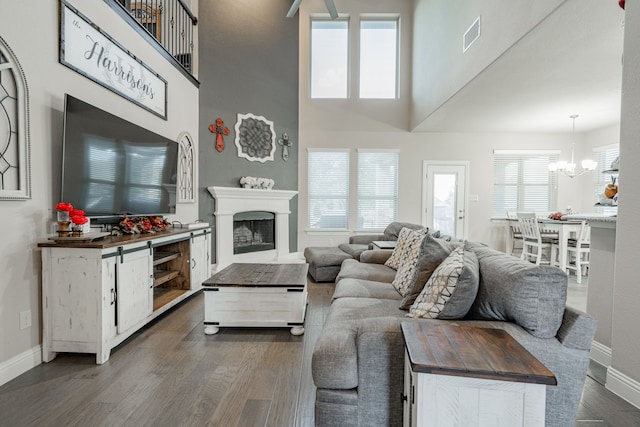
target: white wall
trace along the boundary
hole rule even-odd
[[[413,107],[411,113],[411,129],[415,128],[440,106],[468,83],[566,0],[518,0],[502,1],[468,0],[460,2],[425,0],[415,0],[414,5],[414,14],[413,18],[415,31],[414,39],[421,42],[413,45]],[[481,14],[481,37],[475,42],[474,47],[463,54],[462,45],[463,35],[476,19]]]
[[[484,242],[498,249],[504,249],[504,225],[491,221],[493,185],[493,149],[561,149],[563,158],[570,156],[571,145],[570,130],[562,134],[415,133],[408,132],[408,122],[401,117],[408,117],[410,104],[406,81],[411,64],[410,57],[411,34],[406,27],[412,13],[411,0],[393,2],[357,0],[337,3],[339,12],[351,14],[352,27],[358,27],[357,12],[400,12],[403,30],[401,44],[401,98],[397,100],[311,100],[308,91],[309,39],[309,13],[326,12],[323,0],[305,0],[300,11],[300,84],[299,103],[300,107],[299,218],[298,247],[335,245],[348,240],[348,233],[308,233],[307,164],[307,148],[351,148],[351,182],[354,189],[356,180],[356,148],[396,148],[400,150],[399,199],[398,220],[420,223],[422,216],[422,160],[462,160],[470,162],[470,195],[478,195],[478,201],[469,201],[467,238]],[[558,209],[564,210],[569,204],[574,210],[583,211],[593,203],[583,206],[581,194],[582,181],[560,178],[558,189]],[[351,71],[357,70],[357,49],[352,50]],[[350,213],[350,224],[356,225],[356,212],[353,208]],[[578,144],[582,146],[585,135],[577,135]],[[352,79],[351,84],[356,85],[357,81]]]
[[[608,371],[607,386],[640,407],[640,330],[637,326],[640,303],[638,264],[638,241],[640,226],[640,198],[637,184],[640,180],[640,145],[637,140],[640,133],[640,53],[640,4],[636,2],[626,2],[622,94],[622,107],[620,141],[620,179],[621,193],[618,210],[618,218],[616,234],[616,250],[612,330],[612,369]]]
[[[68,93],[174,140],[184,131],[188,131],[194,140],[197,154],[198,132],[198,90],[144,40],[103,1],[69,1],[72,5],[168,81],[168,121],[163,120],[64,66],[58,63],[59,24],[58,1],[23,0],[18,2],[2,0],[0,18],[0,34],[12,49],[23,68],[29,88],[32,171],[32,199],[27,201],[0,201],[0,216],[4,225],[0,250],[0,360],[0,384],[18,374],[29,363],[38,364],[41,331],[40,304],[40,253],[36,243],[47,240],[54,205],[59,201],[62,127],[64,93]],[[179,204],[175,218],[191,221],[198,216],[197,204]],[[19,313],[30,309],[32,316],[32,328],[19,330]]]

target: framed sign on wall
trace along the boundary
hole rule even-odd
[[[64,0],[60,0],[61,17],[60,22],[60,63],[116,93],[156,115],[166,120],[167,90],[167,82],[158,74]]]

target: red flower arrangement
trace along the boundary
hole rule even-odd
[[[55,209],[58,211],[63,211],[70,212],[74,209],[72,205],[70,203],[60,202],[56,204]]]
[[[72,222],[77,225],[82,225],[88,222],[88,218],[86,218],[85,213],[84,211],[77,209],[73,209],[70,213],[70,217]]]
[[[69,228],[70,223],[74,223],[73,232],[74,236],[82,236],[82,225],[90,221],[86,216],[84,211],[73,208],[72,204],[64,202],[58,202],[55,207],[57,212],[58,230],[59,237],[69,237],[69,232],[71,231]]]

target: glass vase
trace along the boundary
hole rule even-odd
[[[75,237],[82,237],[84,233],[83,234],[83,229],[84,229],[83,225],[77,224],[73,224],[72,227],[72,236]]]
[[[57,227],[59,237],[69,237],[71,230],[70,224],[71,224],[70,220],[70,216],[68,211],[57,211],[57,219],[58,229]]]

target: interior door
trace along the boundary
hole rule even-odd
[[[423,223],[429,227],[441,231],[441,233],[463,239],[466,238],[466,218],[468,193],[467,172],[469,167],[468,162],[433,162],[425,161],[423,167]]]

